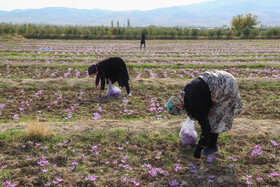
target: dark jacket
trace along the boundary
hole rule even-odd
[[[208,118],[208,115],[212,106],[212,102],[211,95],[209,88],[205,81],[200,78],[195,78],[195,79],[185,86],[184,91],[185,91],[184,104],[185,109],[189,117],[193,119],[197,120],[201,127],[202,131],[198,145],[199,149],[203,148],[203,147],[207,146],[209,140],[210,132],[211,134],[211,129]]]
[[[128,84],[129,78],[129,77],[126,65],[124,61],[121,58],[117,57],[112,57],[101,61],[96,64],[98,72],[97,76],[96,77],[96,81],[95,83],[97,88],[101,80],[101,89],[104,90],[105,88],[105,81],[108,77],[112,82],[112,83],[117,82],[121,88],[125,86],[128,94],[130,93],[129,82]]]
[[[145,44],[145,34],[142,34],[141,40],[140,44]]]

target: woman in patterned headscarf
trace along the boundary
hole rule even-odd
[[[235,78],[228,72],[215,70],[213,71],[208,71],[203,73],[189,83],[180,94],[171,97],[167,103],[167,109],[170,114],[175,115],[182,114],[186,112],[192,120],[197,120],[201,127],[202,131],[198,144],[194,152],[194,157],[199,158],[203,155],[208,155],[218,151],[217,142],[219,133],[228,131],[231,129],[234,116],[236,113],[242,110],[240,95]]]

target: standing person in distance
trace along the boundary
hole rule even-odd
[[[145,49],[146,46],[145,35],[146,34],[142,33],[140,44],[140,49],[142,46],[143,44]]]
[[[126,65],[124,61],[119,57],[112,57],[101,61],[96,64],[91,65],[88,69],[88,73],[90,77],[91,76],[96,75],[95,88],[98,89],[101,81],[101,87],[99,95],[99,97],[102,97],[103,90],[105,89],[105,82],[106,80],[108,85],[110,83],[114,84],[116,81],[120,87],[125,87],[127,92],[128,96],[132,96],[131,95],[129,84],[129,77]]]
[[[186,85],[182,92],[174,96],[170,97],[167,103],[167,109],[170,114],[175,115],[187,113],[192,120],[197,120],[202,130],[198,144],[194,152],[194,158],[200,158],[202,154],[206,156],[218,151],[217,141],[219,133],[229,131],[232,127],[234,115],[238,112],[242,110],[242,107],[240,95],[236,80],[231,74],[224,71],[214,70],[216,71],[208,71],[203,73]]]

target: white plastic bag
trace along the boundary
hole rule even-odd
[[[193,145],[197,144],[197,139],[198,135],[196,131],[195,132],[194,121],[192,120],[188,117],[186,121],[181,123],[181,129],[179,135],[179,136],[181,139],[183,145]]]
[[[121,89],[119,87],[112,85],[111,81],[108,86],[107,92],[107,96],[117,96],[121,94]]]

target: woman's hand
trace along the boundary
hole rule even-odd
[[[110,83],[112,82],[110,78],[107,78],[107,82]]]

